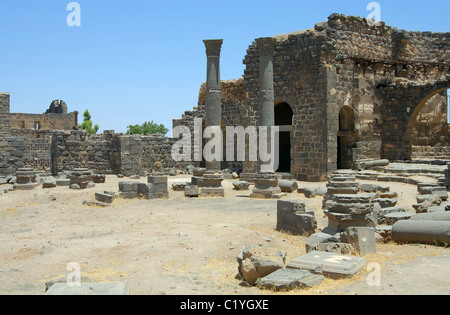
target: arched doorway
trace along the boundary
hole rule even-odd
[[[349,106],[345,106],[340,110],[339,117],[339,130],[338,134],[337,161],[337,169],[351,169],[353,166],[353,149],[356,143],[355,138],[355,119],[353,109]]]
[[[406,136],[411,148],[410,153],[410,159],[448,159],[450,156],[450,130],[448,122],[448,89],[444,88],[435,91],[426,96],[413,111],[408,122]]]
[[[277,172],[284,172],[291,173],[291,135],[293,119],[293,111],[290,105],[285,102],[281,102],[275,106],[275,126],[279,126],[280,131],[279,134],[279,167]]]

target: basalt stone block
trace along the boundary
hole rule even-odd
[[[394,213],[402,213],[406,212],[404,208],[400,207],[392,207],[386,208],[376,207],[376,211],[375,209],[372,213],[373,216],[376,220],[378,224],[387,224],[386,216],[389,214]]]
[[[351,187],[328,187],[327,193],[331,195],[342,194],[358,194],[359,190],[359,188]]]
[[[239,191],[244,190],[249,190],[250,183],[246,181],[236,181],[238,182],[233,182],[234,189]]]
[[[281,189],[278,185],[278,180],[274,173],[264,173],[260,174],[257,174],[254,181],[255,182],[255,186],[250,196],[252,198],[265,199],[269,199],[274,197],[274,195],[281,193]]]
[[[95,183],[91,181],[87,182],[83,182],[79,183],[80,188],[82,189],[86,189],[93,188],[95,187]]]
[[[284,180],[279,180],[278,183],[279,188],[280,186],[281,192],[283,192],[292,193],[298,189],[298,185],[296,181]]]
[[[349,181],[354,182],[356,179],[357,178],[353,175],[343,174],[334,174],[330,176],[330,181]]]
[[[372,253],[376,253],[377,251],[376,245],[375,228],[359,227],[349,227],[345,232],[341,234],[341,240],[345,243],[350,243],[355,249],[358,252],[363,256],[365,256]]]
[[[316,245],[312,247],[310,251],[317,251],[333,253],[345,255],[352,255],[356,254],[356,251],[353,245],[348,243],[335,242],[332,242],[328,243],[321,243]]]
[[[185,187],[189,185],[189,183],[183,182],[175,182],[177,183],[172,183],[172,189],[175,191],[184,191]]]
[[[379,204],[381,208],[388,208],[395,207],[398,202],[398,200],[396,199],[378,198],[372,200],[372,203],[377,203]]]
[[[354,181],[337,181],[331,180],[327,185],[327,187],[340,188],[358,188],[359,190],[360,185],[358,182]]]
[[[281,269],[285,267],[286,252],[274,248],[255,245],[247,245],[239,254],[237,257],[238,267],[239,272],[250,285],[255,285],[258,278],[263,278],[279,269]]]
[[[142,196],[143,198],[150,199],[165,199],[169,197],[169,195],[167,189],[167,184],[163,184],[139,183],[138,186],[138,195]]]
[[[70,179],[57,179],[56,184],[58,186],[68,186],[66,187],[70,186]]]
[[[201,191],[201,195],[205,197],[224,197],[225,195],[224,189],[222,185],[223,177],[220,172],[207,171],[203,176],[203,187]]]
[[[203,187],[203,177],[193,176],[191,179],[191,185],[197,186],[199,187]]]
[[[294,212],[305,212],[305,204],[297,201],[291,200],[280,200],[278,201],[277,202],[277,210],[281,211]]]
[[[376,223],[375,219],[369,214],[364,216],[355,216],[351,214],[335,213],[328,211],[323,211],[328,218],[328,226],[324,231],[330,232],[337,233],[345,231],[348,227],[375,227]]]
[[[297,189],[298,193],[302,193],[304,194],[306,198],[313,198],[317,196],[324,196],[327,192],[327,188],[323,187],[304,187]]]
[[[300,270],[283,268],[276,271],[261,279],[258,285],[258,287],[262,289],[266,289],[276,291],[288,291],[297,289],[302,288],[311,288],[315,286],[320,285],[324,279],[323,275],[317,275],[305,270]]]
[[[289,232],[295,235],[304,235],[308,236],[314,234],[317,228],[317,222],[313,214],[306,213],[304,204],[293,201],[283,200],[279,200],[277,208],[277,225],[276,229],[279,231],[284,231]]]
[[[139,182],[129,181],[122,181],[124,182],[119,182],[119,191],[122,192],[133,192],[137,193],[139,188]]]
[[[414,213],[408,212],[391,212],[393,213],[386,214],[384,217],[384,223],[388,224],[389,225],[393,225],[399,221],[402,220],[407,220],[411,219],[412,216],[414,216]]]
[[[106,181],[106,176],[104,175],[99,174],[95,174],[93,175],[92,176],[92,181],[95,183],[105,183]]]
[[[376,234],[377,232],[379,236],[380,235],[383,242],[386,243],[390,242],[392,239],[392,225],[386,225],[384,226],[380,226],[376,227]]]
[[[333,234],[329,234],[321,232],[320,232],[310,235],[306,243],[305,248],[307,253],[308,253],[315,250],[315,248],[317,248],[319,244],[326,243],[336,243],[341,241]]]
[[[79,184],[85,182],[93,182],[93,176],[91,175],[76,175],[76,176],[72,174],[69,178],[71,183],[75,183]]]
[[[354,275],[364,267],[367,263],[365,259],[360,257],[356,257],[332,253],[317,251],[313,251],[305,255],[292,260],[285,268],[294,269],[307,270],[316,274],[322,274],[328,278],[336,279],[352,277]]]
[[[185,196],[188,197],[198,197],[199,195],[199,190],[198,186],[192,185],[190,185],[185,187]]]
[[[378,193],[361,193],[359,194],[341,194],[333,196],[333,201],[337,202],[338,203],[370,203],[372,199],[374,199],[378,197]]]
[[[203,176],[206,172],[207,171],[206,168],[194,168],[193,172],[193,176],[198,177],[203,177]]]
[[[382,186],[374,184],[361,184],[361,190],[362,192],[371,193],[381,192],[382,193],[386,193],[390,191],[390,188],[387,186]]]
[[[379,198],[388,199],[394,199],[398,198],[398,193],[396,192],[380,192],[379,194]]]
[[[48,178],[43,178],[42,185],[42,187],[46,189],[49,188],[55,188],[57,185],[56,180],[55,180]]]
[[[106,203],[112,203],[114,199],[114,196],[112,195],[101,192],[97,192],[96,194],[95,192],[95,199],[98,201]]]
[[[327,201],[326,203],[326,207],[328,211],[335,213],[340,213],[349,214],[357,216],[362,216],[372,212],[374,209],[374,205],[369,203],[339,203],[332,201]]]
[[[167,177],[163,176],[151,176],[147,177],[147,183],[152,184],[162,184],[166,185],[168,184],[168,180]]]

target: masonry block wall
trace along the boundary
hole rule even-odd
[[[55,176],[58,172],[69,171],[75,168],[86,167],[100,174],[122,174],[126,176],[150,174],[152,171],[165,172],[169,169],[176,169],[183,170],[189,163],[178,163],[173,160],[171,156],[171,149],[176,140],[161,135],[139,136],[133,136],[118,134],[111,131],[107,131],[102,135],[89,135],[84,131],[56,131],[52,133],[51,151],[52,167],[52,172]]]
[[[8,93],[0,93],[0,136],[5,135],[9,133],[8,131],[10,127],[9,115],[10,109],[10,94]]]
[[[49,130],[70,130],[78,124],[78,112],[74,112],[66,114],[60,113],[38,114],[16,113],[10,114],[10,122],[12,128],[21,129]]]

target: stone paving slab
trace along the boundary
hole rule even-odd
[[[333,253],[317,251],[313,251],[305,255],[297,258],[289,263],[286,268],[294,269],[307,270],[317,274],[322,274],[326,277],[333,278],[342,278],[351,277],[364,267],[367,263],[365,259],[360,257],[348,256]]]
[[[322,283],[324,276],[311,273],[310,271],[293,269],[282,268],[276,271],[261,279],[261,280],[258,286],[261,288],[273,290],[278,291],[287,291],[305,287],[309,288],[313,287]]]

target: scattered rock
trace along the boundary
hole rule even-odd
[[[239,264],[239,272],[249,285],[255,285],[258,278],[262,278],[276,271],[285,267],[285,263],[286,253],[271,247],[264,247],[257,245],[247,245],[236,258]]]

